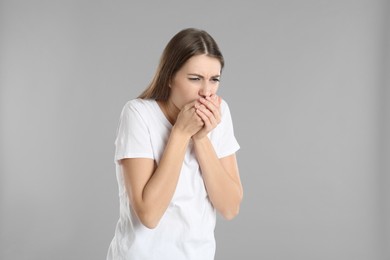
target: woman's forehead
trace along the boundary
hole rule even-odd
[[[201,75],[206,74],[219,75],[221,70],[221,65],[220,61],[216,58],[208,56],[204,54],[200,55],[196,55],[190,58],[183,66],[181,70],[186,73],[192,73]]]

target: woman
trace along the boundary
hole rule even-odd
[[[164,50],[156,73],[149,87],[136,99],[129,101],[122,110],[116,141],[115,161],[120,201],[120,218],[107,256],[108,260],[165,259],[169,260],[182,259],[206,260],[214,259],[215,251],[214,231],[217,211],[227,219],[231,219],[238,214],[243,193],[235,153],[240,148],[234,136],[230,113],[226,102],[217,95],[224,59],[214,39],[205,31],[191,28],[180,31],[172,38]]]

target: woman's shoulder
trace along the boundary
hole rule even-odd
[[[133,110],[142,111],[149,108],[153,106],[156,101],[152,99],[144,99],[137,98],[127,101],[124,107]]]
[[[230,112],[228,103],[227,102],[224,98],[223,100],[222,98],[220,106],[222,114],[226,111],[229,111]]]

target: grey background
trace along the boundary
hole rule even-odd
[[[379,260],[390,259],[389,192],[389,117],[390,5],[386,0],[319,0],[215,1],[170,1],[153,3],[129,1],[47,1],[7,0],[0,3],[0,259],[104,259],[115,228],[119,210],[113,158],[115,133],[121,108],[126,101],[137,96],[151,80],[164,45],[178,31],[189,26],[207,30],[219,43],[227,63],[222,80],[221,94],[228,102],[232,111],[236,134],[241,146],[238,157],[245,192],[240,215],[230,223],[219,218],[217,226],[217,259],[322,260]]]

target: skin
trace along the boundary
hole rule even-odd
[[[146,158],[127,158],[120,161],[129,198],[132,206],[141,222],[148,228],[155,228],[168,207],[176,188],[185,154],[189,141],[193,140],[195,152],[202,172],[202,176],[211,202],[220,214],[227,219],[232,219],[238,214],[243,192],[235,154],[219,159],[207,135],[211,131],[221,122],[220,108],[221,98],[216,95],[219,85],[221,65],[218,59],[203,55],[197,55],[190,58],[175,75],[170,84],[171,91],[169,99],[165,102],[158,102],[159,106],[173,126],[159,165],[157,166],[154,160]]]

